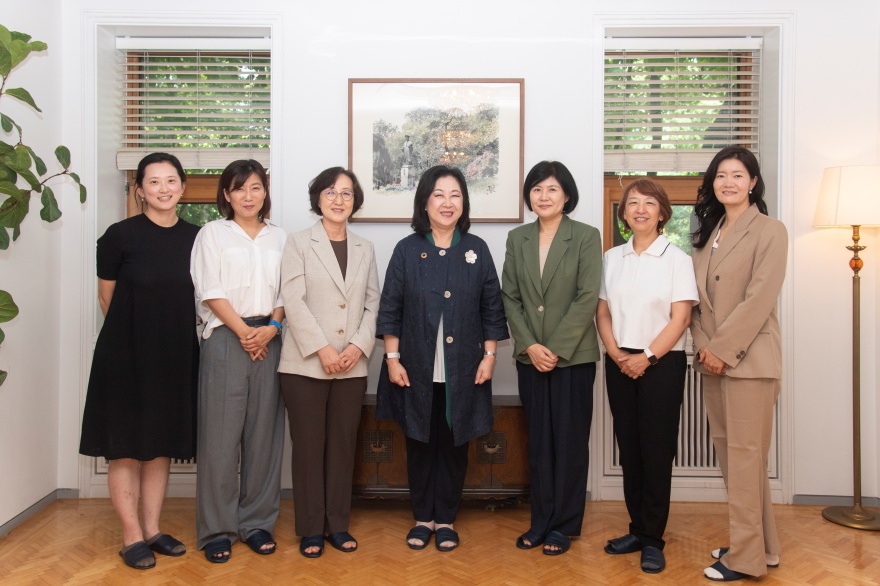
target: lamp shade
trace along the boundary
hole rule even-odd
[[[826,168],[822,178],[818,202],[813,223],[813,227],[840,227],[849,226],[880,227],[880,166],[847,166]]]

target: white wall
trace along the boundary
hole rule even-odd
[[[5,289],[9,274],[29,274],[19,300],[35,303],[9,328],[0,361],[14,362],[13,377],[0,390],[0,442],[23,446],[22,433],[37,445],[22,458],[7,452],[0,456],[1,523],[40,497],[28,475],[44,479],[46,488],[80,486],[82,470],[77,454],[79,421],[90,352],[86,342],[94,326],[94,244],[98,207],[116,201],[114,162],[100,146],[114,129],[86,123],[96,106],[82,100],[94,88],[93,56],[81,49],[94,32],[86,26],[97,13],[122,14],[128,22],[203,15],[207,22],[233,12],[243,25],[257,17],[278,17],[275,80],[279,92],[273,115],[273,201],[276,219],[289,231],[303,229],[315,220],[307,208],[306,183],[323,168],[347,162],[347,78],[352,77],[521,77],[525,79],[525,170],[544,157],[562,160],[573,171],[583,197],[574,218],[599,226],[601,215],[601,106],[597,101],[601,68],[593,61],[603,33],[595,24],[610,16],[645,27],[681,24],[695,18],[717,23],[756,26],[788,17],[783,42],[783,74],[794,84],[780,122],[780,215],[787,220],[793,246],[782,313],[788,318],[786,345],[788,379],[784,382],[784,410],[793,417],[781,431],[788,439],[791,495],[850,495],[850,286],[846,232],[811,228],[819,179],[826,165],[878,163],[880,91],[880,6],[865,0],[839,0],[832,8],[819,1],[745,0],[734,5],[682,0],[664,2],[662,12],[649,0],[608,3],[552,0],[537,3],[451,0],[443,6],[398,0],[379,2],[254,0],[244,10],[239,2],[216,0],[208,13],[194,0],[155,0],[146,13],[135,0],[71,0],[46,4],[61,8],[65,27],[45,9],[38,20],[16,7],[4,14],[4,23],[15,23],[50,43],[50,53],[36,61],[57,75],[61,59],[64,102],[42,88],[60,89],[34,72],[27,82],[56,124],[38,139],[70,145],[93,194],[83,210],[68,200],[60,234],[32,220],[12,254],[0,256]],[[864,233],[866,267],[862,279],[863,495],[880,496],[878,437],[878,339],[880,244],[876,234]],[[395,242],[410,232],[405,225],[356,225],[352,229],[375,241],[383,270]],[[488,241],[500,270],[508,225],[475,225],[473,231]],[[509,362],[499,360],[496,392],[515,393],[514,370]],[[51,258],[63,261],[59,283],[52,270],[29,270]],[[57,134],[59,116],[63,123],[63,137]]]
[[[1,325],[7,337],[0,351],[0,368],[10,373],[0,390],[0,525],[57,489],[59,382],[59,348],[57,336],[59,320],[59,235],[65,222],[80,222],[79,214],[64,217],[54,224],[47,224],[39,218],[40,195],[35,193],[30,202],[30,213],[23,226],[20,238],[5,251],[0,252],[0,288],[10,292],[20,309],[18,318]],[[5,10],[0,22],[9,29],[22,32],[49,44],[49,52],[32,55],[10,75],[7,87],[24,87],[31,93],[42,114],[8,97],[2,100],[2,112],[12,118],[25,130],[25,140],[46,163],[50,170],[59,168],[53,153],[56,146],[62,143],[61,126],[62,111],[59,78],[62,65],[60,46],[60,1],[50,1],[40,11]],[[50,184],[59,199],[70,194],[58,188],[61,182],[56,180]],[[3,138],[4,142],[12,142],[18,139],[17,133]]]

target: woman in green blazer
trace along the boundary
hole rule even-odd
[[[514,344],[520,395],[527,421],[531,506],[531,528],[515,542],[520,549],[530,549],[543,543],[545,555],[558,555],[568,550],[571,536],[580,535],[584,512],[589,460],[588,446],[592,413],[592,392],[599,352],[594,318],[597,307],[601,273],[601,248],[599,230],[566,217],[577,205],[578,193],[573,177],[562,163],[544,160],[531,169],[524,183],[523,194],[526,205],[539,217],[536,222],[512,230],[508,235],[502,281],[502,297]]]

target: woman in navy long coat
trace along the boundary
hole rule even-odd
[[[466,474],[468,441],[492,431],[491,379],[494,367],[496,342],[508,338],[499,282],[493,260],[485,241],[467,232],[470,225],[468,192],[464,177],[458,169],[438,165],[423,173],[416,190],[412,223],[415,233],[398,242],[388,267],[378,315],[377,337],[384,337],[386,353],[378,385],[377,414],[380,419],[395,419],[406,434],[408,477],[416,526],[406,536],[411,549],[424,549],[436,531],[435,546],[441,551],[449,551],[458,546],[459,536],[453,529]]]

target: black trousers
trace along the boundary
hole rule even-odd
[[[519,392],[527,422],[531,515],[531,530],[544,537],[552,530],[568,536],[580,535],[585,511],[587,482],[589,465],[589,442],[593,402],[593,387],[596,371],[596,363],[589,363],[554,369],[547,373],[540,372],[533,366],[517,362]]]
[[[440,524],[453,524],[459,507],[466,474],[468,459],[468,443],[458,446],[454,446],[453,435],[446,420],[446,391],[444,383],[434,383],[429,441],[425,443],[406,437],[408,478],[411,497],[413,514],[416,521],[425,522],[433,521]]]
[[[665,543],[662,539],[669,515],[673,460],[676,454],[681,407],[683,399],[687,361],[685,351],[671,351],[662,357],[656,365],[649,366],[641,378],[633,379],[623,374],[615,362],[606,355],[605,364],[606,382],[609,404],[613,419],[613,427],[620,453],[625,501],[631,520],[628,532],[639,538],[643,544],[663,549]]]

